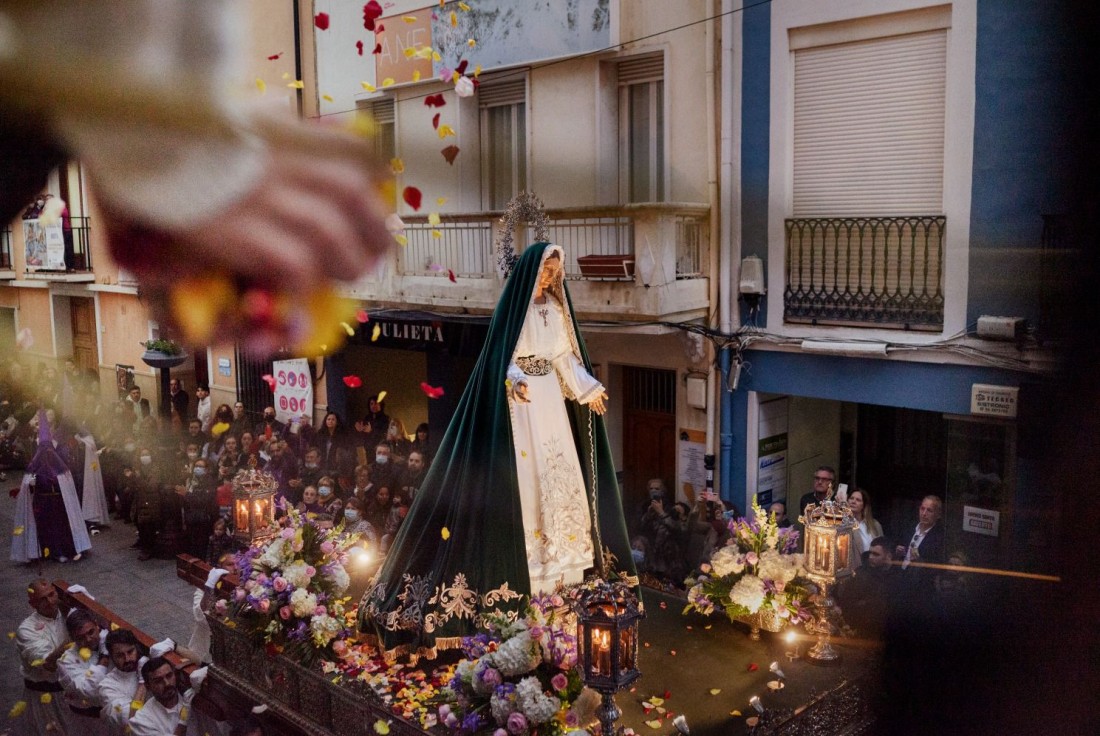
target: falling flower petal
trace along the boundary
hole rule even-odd
[[[397,234],[393,237],[397,243],[402,246],[406,246],[408,241],[406,236],[403,234]]]
[[[445,106],[446,102],[442,93],[432,95],[427,95],[424,100],[424,105],[430,107],[440,107]]]
[[[266,93],[267,86],[265,82],[260,78],[256,78],[255,82],[256,86],[260,93]]]
[[[442,233],[440,230],[434,229],[430,231],[431,237],[437,239],[441,239],[442,237]]]
[[[468,60],[462,60],[456,67],[455,71],[459,74],[464,74],[468,66]]]
[[[451,11],[450,16],[450,23],[451,27],[457,27],[458,23],[457,22],[457,14],[453,11]]]
[[[459,1],[458,6],[461,10],[465,12],[469,12],[470,10],[470,6],[464,2],[460,2]]]
[[[329,28],[330,18],[328,14],[323,12],[320,12],[315,15],[314,22],[315,26],[320,30],[324,31]]]
[[[433,129],[438,130],[442,114],[438,113],[433,116],[432,121]]]
[[[290,73],[288,72],[284,72],[281,77],[284,80],[290,80]]]
[[[408,59],[412,59],[416,53],[416,49],[412,47],[406,47],[403,52],[404,56]]]
[[[421,382],[420,386],[425,395],[432,399],[437,399],[444,395],[444,391],[443,387],[434,387],[426,382]]]
[[[412,79],[413,82],[419,82],[421,77],[421,73],[419,69],[413,70]]]
[[[22,715],[25,711],[27,707],[27,701],[20,700],[15,703],[9,712],[9,718],[16,718]]]
[[[440,215],[436,212],[431,212],[428,216],[428,223],[433,226],[437,226],[441,223]]]
[[[276,381],[273,375],[269,374],[263,374],[262,378],[267,384],[272,392],[275,390]]]
[[[470,78],[463,76],[458,79],[455,83],[455,93],[461,98],[468,98],[474,95],[476,88],[474,82]]]
[[[356,320],[361,323],[365,323],[369,321],[369,316],[366,310],[361,309],[356,312]]]
[[[739,709],[734,709],[728,713],[732,716],[739,717],[743,714],[742,713]]]
[[[448,269],[448,277],[450,281],[456,283],[456,277],[453,271],[454,270]]]
[[[343,321],[339,323],[344,330],[346,334],[350,337],[354,336],[355,330],[346,322]]]
[[[334,102],[334,101],[333,97],[327,94],[323,94],[325,95],[322,95],[322,99],[328,102]]]
[[[388,77],[383,80],[382,85],[383,89],[384,88],[395,85],[395,81],[393,77]]]
[[[422,193],[418,188],[410,186],[404,188],[402,195],[404,202],[410,206],[414,211],[419,210],[422,202]]]
[[[432,57],[432,61],[436,63],[440,63],[442,61],[442,57],[441,56],[437,51],[433,51]]]
[[[447,540],[450,538],[451,534],[448,528],[444,526],[441,531],[441,536],[443,540]]]
[[[363,10],[364,25],[367,30],[374,30],[374,21],[382,15],[383,11],[380,3],[375,0],[371,0],[364,5]]]
[[[476,44],[476,40],[472,38],[471,38],[467,40],[467,44],[470,49],[475,48]]]
[[[49,557],[50,553],[50,551],[48,547],[47,548],[43,548],[43,557]]]
[[[362,386],[362,380],[357,376],[353,375],[343,376],[343,382],[350,388],[358,388]]]
[[[16,632],[12,631],[8,631],[8,638],[13,640],[16,636]]]
[[[380,325],[376,323],[372,331],[371,342],[377,341],[381,331]]]
[[[670,652],[669,652],[671,656],[676,656],[677,653],[676,650],[670,650]]]
[[[450,126],[446,124],[439,125],[438,134],[441,140],[442,139],[449,136],[456,137],[456,133],[454,129]]]
[[[391,171],[395,174],[399,174],[405,172],[405,164],[401,158],[394,158],[390,160]]]
[[[672,697],[670,690],[666,689],[663,694],[663,698],[662,702]]]
[[[721,689],[717,688],[712,688],[709,690],[709,694],[713,696],[718,695],[721,691]]]
[[[398,233],[403,231],[405,227],[405,224],[398,214],[392,213],[385,218],[385,226],[390,233]]]
[[[387,395],[387,391],[384,390],[379,392],[376,399],[379,403],[383,401]]]
[[[441,150],[441,152],[448,164],[452,165],[455,159],[460,152],[460,148],[452,144]]]
[[[47,692],[40,695],[40,702],[44,704],[48,704],[52,702],[53,697],[51,693]]]
[[[368,82],[362,81],[360,83],[363,88],[367,91],[372,92],[376,92],[376,87]]]
[[[402,16],[402,20],[407,23],[411,24],[417,22],[417,17],[413,16],[405,15],[407,16]]]
[[[437,205],[441,207],[446,203],[447,199],[446,197],[438,197],[436,201]]]
[[[379,719],[374,723],[373,728],[376,733],[382,736],[387,736],[390,732],[390,727],[388,722]]]
[[[267,56],[267,60],[278,60],[282,56],[284,52],[280,52],[275,54]]]
[[[662,725],[662,721],[658,719],[650,720],[645,721],[645,725],[646,725],[652,729],[661,729]]]
[[[751,672],[755,672],[759,669],[758,665],[755,663],[750,663],[747,668],[747,671]]]
[[[78,652],[79,656],[85,661],[89,660],[91,658],[92,654],[91,650],[86,647],[81,647]]]
[[[23,534],[24,532],[24,527],[22,526],[18,526],[13,529],[13,535],[15,536],[19,536]]]
[[[372,51],[372,54],[376,55],[380,55],[382,52],[382,46],[380,42],[375,44],[376,45]]]
[[[364,51],[364,44],[362,40],[357,40],[355,45],[356,45],[357,52],[359,56],[362,56]]]
[[[662,610],[667,609],[667,603],[664,601],[660,601],[659,606]]]
[[[304,82],[301,80],[295,80],[287,84],[288,88],[299,89],[304,89]]]

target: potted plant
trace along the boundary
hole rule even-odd
[[[172,368],[180,365],[189,357],[178,344],[168,339],[159,338],[144,341],[140,344],[146,349],[141,359],[149,366],[155,368]]]

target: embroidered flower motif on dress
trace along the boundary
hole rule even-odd
[[[542,565],[552,562],[560,563],[581,562],[592,559],[593,549],[588,531],[589,525],[588,511],[585,505],[577,503],[578,499],[585,499],[585,488],[576,484],[582,477],[579,469],[568,461],[559,438],[555,437],[544,445],[545,467],[539,475],[541,529],[539,534],[527,533],[527,555],[529,564]]]

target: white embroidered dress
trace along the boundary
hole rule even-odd
[[[529,404],[509,400],[531,593],[552,590],[559,581],[568,584],[582,582],[584,570],[594,565],[590,504],[564,400],[571,399],[584,404],[601,395],[604,386],[586,371],[577,353],[569,315],[555,297],[547,295],[544,303],[530,302],[525,323],[508,369],[508,377],[513,386],[522,380],[527,382]],[[534,373],[548,371],[543,376],[524,372],[521,364]]]

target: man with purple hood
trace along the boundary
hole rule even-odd
[[[44,410],[38,411],[38,445],[35,455],[27,467],[16,502],[12,540],[11,559],[17,562],[26,562],[42,558],[52,558],[62,562],[78,559],[92,547],[71,472],[57,451]]]

